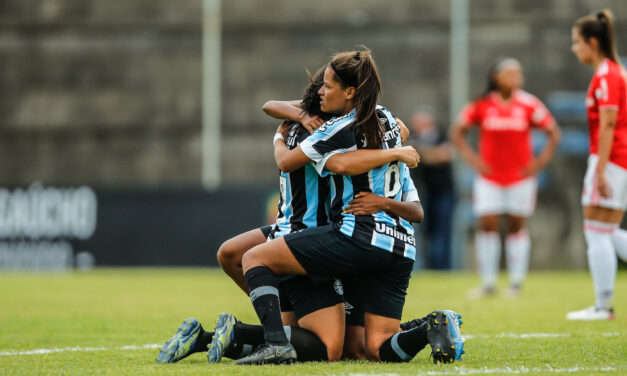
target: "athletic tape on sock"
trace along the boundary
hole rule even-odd
[[[392,337],[391,342],[391,346],[393,350],[402,360],[406,362],[410,361],[413,358],[406,353],[405,353],[399,345],[398,342],[398,337],[402,332],[401,333],[397,333]]]
[[[265,295],[276,295],[278,298],[279,294],[278,290],[276,287],[268,286],[262,286],[257,288],[250,292],[250,298],[253,303],[257,298],[258,298]]]

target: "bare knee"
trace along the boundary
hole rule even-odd
[[[481,231],[490,232],[497,232],[499,229],[499,216],[489,215],[487,216],[483,216],[479,218],[479,228]]]
[[[242,258],[242,251],[230,240],[226,240],[220,247],[217,253],[217,259],[222,268],[225,268],[237,266],[241,266]]]

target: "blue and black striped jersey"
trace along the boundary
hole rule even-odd
[[[290,173],[280,172],[280,196],[277,219],[270,236],[276,239],[289,233],[304,229],[317,227],[329,224],[328,216],[329,196],[329,178],[320,176],[313,165],[310,163]],[[285,143],[290,150],[295,148],[310,135],[300,124],[295,123],[290,130]]]
[[[384,211],[369,215],[356,216],[351,214],[342,213],[342,209],[360,192],[369,192],[400,201],[417,201],[417,195],[407,167],[404,163],[396,161],[359,175],[351,176],[335,175],[325,169],[326,162],[332,155],[367,147],[358,127],[351,126],[355,123],[355,110],[343,116],[331,119],[300,144],[302,151],[316,164],[316,169],[321,176],[331,175],[331,197],[329,217],[339,231],[346,235],[355,239],[410,259],[415,260],[415,244],[414,229],[410,222]],[[377,112],[385,127],[382,148],[401,147],[400,129],[392,113],[383,107],[377,105]]]

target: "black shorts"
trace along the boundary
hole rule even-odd
[[[269,238],[267,237],[271,234],[273,227],[272,225],[269,225],[258,228],[262,231],[262,232],[265,238]]]
[[[390,318],[401,319],[406,292],[413,267],[413,260],[399,256],[371,245],[357,242],[336,230],[331,224],[317,228],[304,230],[283,236],[287,245],[300,264],[307,272],[309,276],[315,283],[331,280],[336,278],[345,279],[352,277],[362,277],[359,291],[360,299],[363,299],[362,311]]]
[[[289,276],[281,279],[279,290],[280,307],[282,312],[294,311],[297,320],[309,314],[344,302],[344,291],[340,280],[329,281],[319,284],[314,284],[308,276]]]
[[[361,278],[357,277],[350,278],[344,278],[342,282],[344,290],[345,312],[346,324],[348,326],[365,326],[363,306],[363,297],[360,291],[363,284]]]

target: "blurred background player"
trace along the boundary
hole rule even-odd
[[[478,228],[475,239],[476,254],[482,284],[479,289],[470,292],[472,297],[495,294],[501,251],[501,243],[499,233],[499,219],[504,214],[507,221],[505,242],[509,280],[508,296],[518,294],[527,273],[530,253],[530,238],[526,228],[526,219],[535,211],[537,188],[536,173],[550,161],[560,137],[558,127],[546,107],[534,96],[522,90],[523,76],[520,63],[514,58],[499,58],[489,70],[486,90],[476,100],[466,105],[451,131],[452,140],[464,159],[477,173],[473,188],[473,209],[478,219]],[[532,127],[547,132],[549,140],[538,157],[534,157],[530,140]],[[479,128],[479,153],[475,152],[464,137],[473,125]]]
[[[415,147],[420,154],[421,162],[417,167],[411,170],[412,179],[419,184],[417,185],[425,213],[425,222],[416,229],[422,236],[422,246],[426,268],[443,270],[451,267],[450,255],[451,249],[452,216],[455,205],[455,196],[452,172],[452,147],[447,138],[447,133],[437,125],[431,108],[425,106],[417,108],[410,121],[411,134],[407,144]]]
[[[596,298],[595,305],[585,309],[568,313],[567,320],[605,320],[614,318],[613,299],[617,267],[616,252],[623,260],[627,259],[627,232],[619,228],[627,202],[627,124],[625,70],[619,63],[614,33],[613,13],[608,9],[578,19],[572,29],[572,51],[581,63],[593,66],[595,71],[588,88],[586,99],[589,127],[590,151],[581,200],[584,213],[584,233],[587,244],[587,252],[589,267],[593,279]]]

